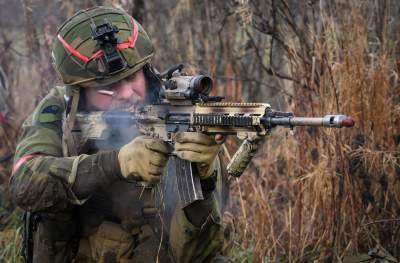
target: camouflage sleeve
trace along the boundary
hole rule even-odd
[[[172,218],[170,233],[170,242],[172,255],[176,261],[180,263],[189,262],[209,262],[221,251],[223,243],[223,233],[221,219],[221,210],[215,197],[216,191],[208,193],[205,193],[206,200],[198,201],[183,209],[179,207],[177,207]],[[219,162],[217,162],[219,167],[217,167],[218,177],[222,177],[222,170]]]
[[[73,157],[62,157],[62,131],[61,124],[64,107],[62,97],[59,90],[53,90],[50,94],[43,99],[28,119],[24,122],[21,133],[14,160],[13,172],[10,181],[10,187],[11,193],[16,203],[22,208],[29,211],[41,211],[45,210],[60,211],[65,209],[72,204],[82,204],[89,195],[91,190],[102,183],[101,179],[112,173],[117,169],[114,161],[112,166],[101,166],[102,161],[106,159],[116,160],[116,152],[101,153],[96,155],[81,155]],[[100,180],[88,183],[84,180],[79,180],[76,178],[90,178],[97,175]]]

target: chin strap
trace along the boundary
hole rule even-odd
[[[72,130],[75,124],[75,119],[78,107],[79,102],[80,88],[76,86],[66,86],[66,108],[64,117],[62,130],[63,130],[62,142],[63,154],[65,157],[70,156],[77,156],[77,149],[76,144],[74,138],[72,134]]]

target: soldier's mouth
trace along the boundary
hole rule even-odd
[[[122,101],[120,100],[114,101],[113,105],[110,108],[113,110],[124,111],[129,112],[133,112],[137,109],[139,108],[142,103],[136,98],[131,98],[131,100],[127,101]]]

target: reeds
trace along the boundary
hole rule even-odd
[[[384,34],[378,43],[371,43],[371,33],[367,27],[367,19],[362,11],[362,4],[347,4],[346,17],[334,18],[321,11],[324,21],[323,31],[316,33],[308,26],[305,31],[313,46],[313,52],[308,61],[295,46],[298,42],[288,40],[288,46],[293,48],[288,60],[294,79],[301,80],[302,85],[294,84],[293,111],[298,115],[321,115],[337,112],[352,116],[357,121],[354,129],[337,131],[331,130],[297,129],[293,136],[282,130],[276,130],[264,145],[250,170],[232,188],[232,198],[239,198],[237,184],[240,184],[246,211],[246,215],[233,203],[237,215],[236,230],[244,250],[251,248],[253,252],[252,258],[256,262],[340,262],[348,255],[364,254],[376,247],[384,247],[388,255],[400,258],[399,235],[400,224],[399,145],[398,139],[399,133],[399,90],[394,50],[390,47],[395,41]]]
[[[398,83],[400,66],[399,54],[399,17],[388,12],[395,9],[396,3],[392,1],[302,1],[278,0],[204,1],[180,0],[175,3],[155,0],[147,2],[143,24],[152,38],[157,50],[154,63],[162,70],[173,64],[184,62],[192,73],[199,69],[208,73],[215,79],[216,92],[230,100],[241,100],[269,102],[282,110],[290,110],[299,116],[322,116],[329,113],[342,113],[352,116],[356,122],[356,128],[345,130],[313,129],[299,128],[292,132],[285,129],[277,129],[269,136],[245,174],[239,179],[231,180],[230,210],[225,217],[227,227],[225,252],[236,262],[343,262],[347,255],[365,254],[374,248],[385,249],[384,254],[400,258],[400,154],[400,88]],[[0,62],[9,74],[12,106],[14,113],[13,126],[18,127],[43,94],[55,84],[54,72],[50,69],[49,39],[63,19],[83,7],[89,7],[92,1],[64,2],[58,11],[51,5],[45,7],[63,15],[40,18],[39,24],[50,24],[52,27],[40,28],[36,35],[27,30],[25,43],[16,42],[17,53],[2,46]],[[19,229],[14,223],[0,233],[0,260],[14,262],[20,243],[17,239]],[[133,6],[130,1],[111,1],[128,9]],[[373,20],[366,10],[379,7]],[[229,152],[234,152],[235,140],[228,142]],[[40,53],[32,48],[33,43],[40,46]],[[15,142],[17,136],[13,135],[7,141]],[[26,19],[33,19],[28,11]],[[16,28],[22,32],[27,28]]]

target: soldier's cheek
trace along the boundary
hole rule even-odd
[[[136,96],[138,96],[140,100],[143,100],[145,98],[146,90],[146,85],[143,79],[143,82],[135,83],[135,85],[132,85],[132,90]]]

